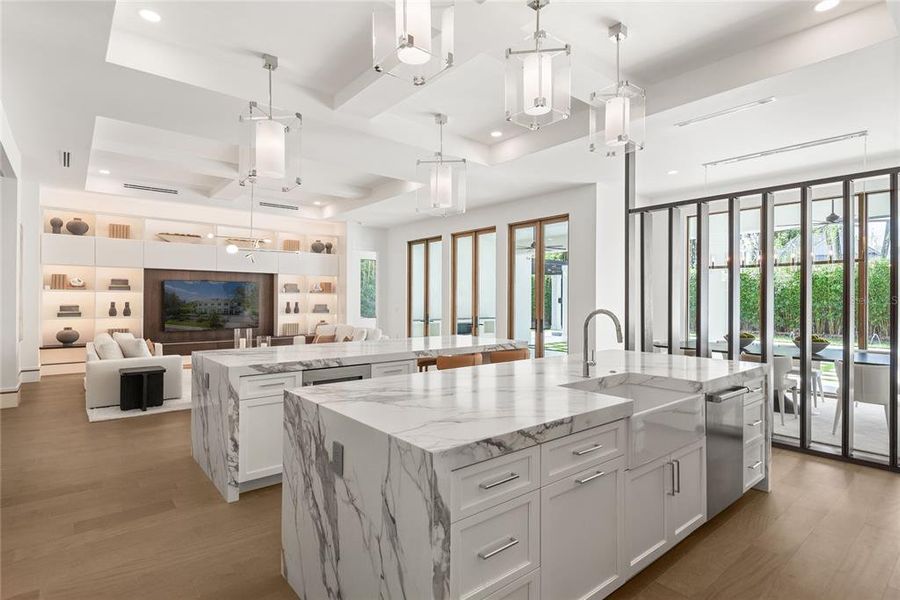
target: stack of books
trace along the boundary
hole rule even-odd
[[[62,318],[81,317],[82,315],[79,305],[60,305],[57,314],[57,318]]]
[[[124,278],[111,278],[109,286],[109,290],[122,290],[127,291],[131,289],[130,287],[129,280]]]

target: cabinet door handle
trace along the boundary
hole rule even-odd
[[[676,459],[672,461],[677,469],[677,477],[673,477],[673,481],[677,482],[677,486],[675,489],[675,494],[679,494],[681,491],[681,477],[680,464],[680,460]],[[673,469],[673,475],[674,473],[674,467]]]
[[[576,456],[582,456],[589,453],[596,451],[602,448],[602,444],[595,444],[590,447],[580,450],[572,450],[572,454]]]
[[[667,463],[671,468],[671,490],[668,494],[673,496],[676,494],[675,471],[675,465],[673,460]]]
[[[748,467],[749,470],[755,470],[759,468],[762,464],[762,461],[756,461],[753,465],[749,466]]]
[[[518,544],[519,540],[513,537],[509,537],[507,541],[500,546],[490,551],[486,552],[484,551],[478,552],[478,557],[482,559],[482,560],[486,560]]]
[[[748,427],[755,427],[759,425],[763,422],[761,419],[759,419],[748,425]]]
[[[507,475],[501,478],[491,482],[483,482],[479,484],[479,487],[485,490],[488,490],[498,486],[515,480],[519,478],[519,474],[512,472]]]
[[[604,471],[597,471],[596,473],[587,477],[574,480],[578,484],[585,484],[606,474]]]

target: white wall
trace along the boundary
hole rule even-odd
[[[388,229],[387,250],[389,281],[387,293],[387,310],[378,314],[384,317],[385,332],[394,337],[405,337],[407,318],[407,241],[436,236],[442,236],[442,312],[446,317],[442,322],[442,333],[450,334],[451,254],[451,233],[493,226],[497,232],[497,256],[495,293],[497,300],[497,336],[508,336],[508,225],[515,222],[564,214],[569,214],[569,242],[570,254],[568,307],[570,352],[580,353],[582,338],[581,321],[589,311],[598,306],[609,308],[621,316],[624,305],[624,211],[621,193],[596,185],[586,185],[558,192],[473,209],[462,215],[424,220]],[[599,326],[600,335],[596,347],[612,347],[615,343],[614,329],[607,322]]]

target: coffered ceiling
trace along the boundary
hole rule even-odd
[[[455,64],[446,74],[420,89],[374,72],[371,67],[371,14],[375,2],[316,1],[286,2],[3,2],[2,7],[2,102],[25,160],[26,176],[50,185],[133,196],[122,183],[178,188],[177,201],[230,207],[247,201],[247,191],[236,184],[241,133],[237,118],[249,100],[264,100],[267,88],[261,53],[279,55],[273,89],[277,107],[303,113],[303,185],[292,193],[262,192],[279,201],[299,204],[304,217],[346,219],[386,226],[415,219],[415,160],[437,148],[436,111],[450,115],[443,139],[446,153],[468,158],[470,207],[596,182],[615,194],[621,182],[621,157],[609,159],[587,152],[587,97],[614,80],[615,48],[606,37],[606,27],[619,20],[626,22],[630,35],[622,50],[626,77],[648,89],[647,147],[638,159],[638,192],[645,201],[667,199],[762,178],[788,177],[817,168],[852,168],[897,160],[900,147],[900,45],[897,40],[897,6],[878,0],[845,1],[828,13],[813,12],[811,2],[599,2],[554,0],[542,14],[544,28],[573,46],[573,115],[569,120],[532,133],[504,121],[503,49],[519,43],[533,27],[533,12],[516,0],[457,1]],[[862,129],[871,133],[866,142],[849,142],[707,170],[704,162]],[[748,111],[681,128],[674,123],[771,95],[778,101]],[[144,7],[158,12],[162,21],[150,24],[137,14]],[[58,151],[72,151],[72,168],[60,167]]]

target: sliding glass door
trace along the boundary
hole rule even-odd
[[[569,261],[568,216],[560,216],[509,225],[509,331],[514,339],[527,341],[535,357],[557,354],[566,354],[568,350],[568,283]]]
[[[484,229],[453,234],[452,277],[452,331],[459,335],[496,334],[496,232],[494,227]]]
[[[407,333],[409,337],[435,336],[441,334],[441,262],[442,244],[440,236],[408,242],[407,312],[408,316]]]

